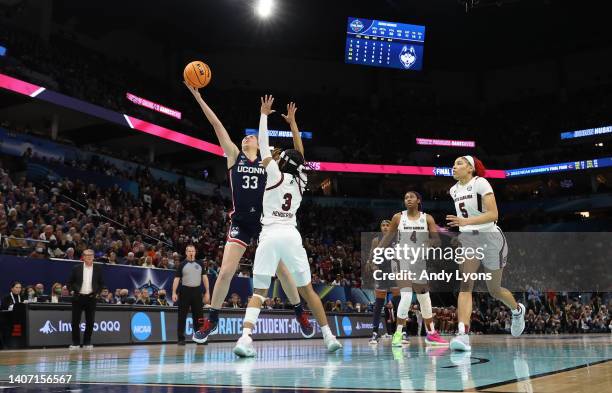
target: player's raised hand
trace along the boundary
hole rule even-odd
[[[280,155],[281,154],[283,150],[282,149],[277,147],[272,152],[272,158],[277,161],[279,159]]]
[[[266,95],[263,97],[261,97],[261,114],[268,115],[269,115],[275,112],[276,111],[272,109],[272,105],[274,101],[274,99],[272,95]]]
[[[287,114],[282,114],[282,116],[288,124],[291,124],[295,122],[295,114],[297,110],[297,108],[294,102],[290,102],[287,106]]]
[[[193,95],[196,99],[200,99],[202,98],[198,89],[194,87],[191,86],[184,81],[183,82],[188,89]]]

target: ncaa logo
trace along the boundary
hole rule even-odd
[[[351,29],[355,32],[360,32],[364,27],[363,23],[360,20],[356,19],[350,23],[350,25]]]
[[[139,341],[143,341],[149,338],[152,330],[152,326],[151,321],[147,314],[142,312],[138,312],[132,317],[131,324],[132,335]]]
[[[342,327],[344,331],[346,336],[351,336],[352,332],[352,326],[351,322],[349,318],[345,316],[342,320]]]

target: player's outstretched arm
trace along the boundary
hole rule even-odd
[[[190,86],[186,82],[185,84],[192,94],[200,106],[207,119],[213,127],[218,140],[228,160],[228,167],[233,165],[240,151],[236,145],[231,140],[227,131],[219,119],[210,107],[206,103],[203,99],[198,89]]]
[[[259,128],[258,140],[262,161],[262,165],[266,168],[272,159],[272,157],[269,146],[269,141],[267,120],[269,115],[275,112],[272,108],[272,105],[274,100],[273,96],[269,95],[264,95],[266,96],[261,98],[261,110],[260,108],[261,115],[260,119]]]
[[[293,139],[294,149],[300,152],[304,157],[304,149],[301,136],[299,130],[296,120],[295,115],[298,108],[296,106],[294,102],[290,102],[287,106],[287,114],[281,114],[285,120],[290,126],[292,134]]]

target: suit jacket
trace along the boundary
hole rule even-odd
[[[8,310],[9,306],[13,304],[13,299],[9,292],[9,294],[3,297],[1,303],[1,305],[0,309],[3,310]],[[19,303],[19,298],[16,294],[14,297],[15,303]],[[22,303],[24,299],[22,295],[21,300]]]
[[[81,263],[73,268],[71,275],[68,282],[68,287],[69,291],[73,291],[76,296],[80,292],[83,281],[83,267],[84,263]],[[102,265],[93,263],[92,284],[92,292],[95,296],[99,293],[104,285],[102,275]]]

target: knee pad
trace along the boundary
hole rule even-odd
[[[253,287],[256,289],[269,289],[271,282],[271,276],[258,274],[254,274],[253,279]]]
[[[412,300],[412,291],[409,289],[403,288],[400,295],[400,301],[397,310],[397,317],[403,319],[407,319],[411,304]]]
[[[429,319],[433,317],[432,310],[431,299],[428,291],[427,293],[420,294],[420,293],[416,295],[420,306],[421,312],[422,315],[424,319]]]
[[[248,322],[254,325],[255,325],[259,315],[261,309],[259,308],[252,307],[248,307],[245,313],[244,322]]]

